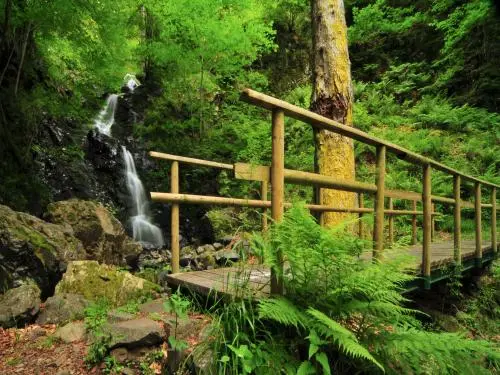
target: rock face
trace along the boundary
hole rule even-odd
[[[40,298],[41,292],[37,285],[33,282],[29,282],[25,284],[9,290],[4,294],[0,296],[0,327],[7,328],[24,325],[26,323],[32,322],[39,310],[39,306],[41,302]]]
[[[45,305],[38,316],[36,322],[39,324],[63,324],[73,320],[83,319],[85,309],[89,303],[83,296],[75,294],[61,293],[62,294],[50,297],[46,300]]]
[[[101,298],[105,298],[114,306],[119,306],[124,304],[131,299],[136,299],[143,296],[151,296],[156,294],[159,290],[159,286],[141,278],[134,276],[128,272],[119,270],[112,266],[108,265],[100,264],[96,261],[75,261],[69,263],[67,270],[62,279],[56,287],[56,295],[63,293],[70,293],[79,294],[89,301],[95,301]]]
[[[72,227],[74,234],[82,243],[88,255],[88,259],[96,260],[103,263],[122,265],[135,263],[142,249],[140,245],[129,238],[120,222],[103,206],[94,202],[75,199],[66,201],[62,201],[49,204],[47,216],[48,220],[54,223],[61,224],[68,224]]]
[[[65,270],[68,261],[86,258],[86,253],[82,244],[78,239],[74,237],[72,227],[48,223],[40,219],[25,213],[14,211],[8,207],[0,205],[0,293],[10,288],[20,286],[25,278],[35,280],[42,292],[42,298],[50,295],[55,285]]]

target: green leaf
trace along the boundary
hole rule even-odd
[[[315,358],[321,365],[323,369],[323,373],[326,375],[330,375],[331,373],[331,371],[328,359],[325,353],[323,352],[316,354]]]
[[[305,361],[303,362],[302,362],[297,371],[297,375],[303,375],[316,374],[316,371],[313,365],[309,361]]]

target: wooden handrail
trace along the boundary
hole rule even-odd
[[[392,143],[371,135],[356,128],[345,125],[284,101],[247,88],[241,94],[240,99],[248,103],[270,110],[278,109],[283,111],[286,115],[309,124],[318,129],[324,129],[342,135],[373,146],[385,146],[388,151],[394,154],[399,158],[416,164],[433,166],[433,168],[452,175],[459,175],[463,178],[473,182],[477,182],[487,186],[500,188],[500,186],[490,182],[468,175],[429,158],[423,156]]]
[[[181,203],[190,204],[217,205],[241,207],[270,208],[272,205],[272,201],[264,200],[234,198],[215,196],[207,196],[191,194],[152,192],[150,194],[152,201],[167,203],[173,203],[177,204]],[[312,211],[323,212],[360,213],[374,213],[374,208],[346,208],[314,204],[305,204],[304,207]],[[423,211],[413,210],[402,210],[388,209],[383,212],[388,216],[409,215],[422,215]],[[285,202],[284,207],[289,208],[293,204],[289,202]],[[433,211],[432,216],[441,216],[442,214]]]
[[[156,152],[151,150],[148,155],[154,158],[172,161],[175,161],[183,163],[197,165],[201,166],[212,167],[222,169],[233,170],[233,165],[229,164],[212,161],[208,161],[206,160],[187,157],[164,153]]]

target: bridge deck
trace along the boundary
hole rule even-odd
[[[269,283],[270,277],[270,273],[269,269],[261,265],[250,265],[243,267],[233,267],[223,268],[201,271],[187,272],[168,275],[168,283],[173,286],[181,286],[206,295],[213,293],[224,294],[234,294],[243,288],[256,298],[269,296],[270,288]],[[453,261],[453,241],[432,243],[432,261],[431,266],[433,274],[437,274]],[[473,240],[462,241],[462,263],[465,264],[474,260],[475,244]],[[421,269],[422,245],[419,244],[402,251],[415,258],[415,269]],[[483,260],[488,259],[492,252],[492,247],[490,242],[483,242]],[[370,259],[371,255],[367,253],[363,258]],[[436,282],[439,278],[435,277]]]

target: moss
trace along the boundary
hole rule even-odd
[[[125,304],[129,301],[143,297],[151,297],[162,289],[157,285],[147,280],[134,276],[126,271],[119,271],[115,267],[107,265],[101,265],[94,261],[79,261],[69,263],[67,271],[63,278],[56,288],[56,293],[73,293],[82,295],[87,299],[91,301],[96,301],[100,299],[106,299],[115,307]]]

